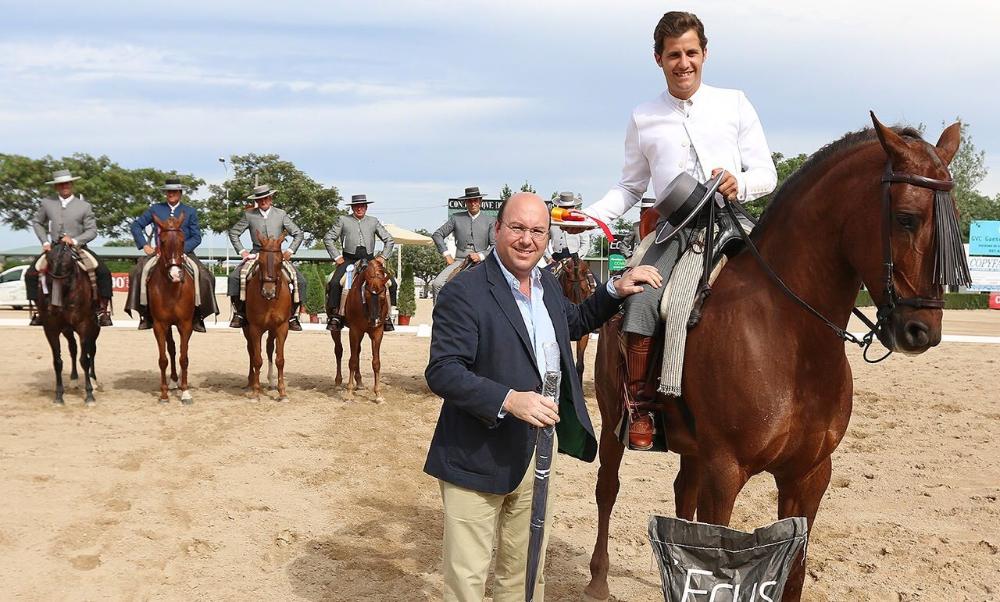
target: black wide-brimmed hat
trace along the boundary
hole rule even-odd
[[[166,178],[164,185],[159,189],[164,192],[171,191],[184,191],[185,189],[180,179],[175,177]]]
[[[703,207],[713,198],[722,182],[723,172],[704,184],[699,183],[695,178],[686,172],[682,172],[668,184],[662,195],[653,206],[654,210],[666,219],[659,228],[656,239],[657,244],[664,242],[673,236],[695,218]]]
[[[464,196],[458,197],[458,201],[459,200],[482,199],[485,195],[485,193],[481,193],[478,187],[466,187]]]
[[[372,201],[368,201],[365,194],[359,194],[357,195],[352,195],[351,200],[346,204],[351,206],[356,205],[365,205],[372,204]]]
[[[277,191],[270,188],[270,186],[266,184],[262,184],[254,187],[252,194],[248,195],[247,199],[254,200],[259,200],[274,195]]]

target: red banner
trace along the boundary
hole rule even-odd
[[[1000,292],[991,292],[989,295],[989,307],[992,309],[996,309],[1000,310]]]
[[[129,288],[129,273],[112,273],[113,292],[128,292]]]

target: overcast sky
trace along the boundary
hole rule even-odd
[[[990,176],[979,188],[990,195],[1000,193],[1000,91],[996,74],[1000,63],[1000,11],[993,2],[858,1],[824,2],[703,1],[690,5],[643,1],[502,1],[256,2],[176,0],[172,2],[44,2],[5,4],[0,58],[0,152],[28,155],[106,154],[124,166],[180,170],[216,183],[226,177],[217,157],[248,153],[277,153],[345,196],[366,192],[382,222],[435,229],[446,217],[445,200],[473,184],[496,196],[504,182],[516,188],[526,179],[544,194],[570,189],[591,203],[615,184],[620,173],[625,125],[632,107],[666,88],[652,57],[652,30],[663,11],[694,10],[704,21],[709,41],[704,82],[744,90],[759,113],[772,150],[788,155],[811,152],[846,132],[867,125],[870,108],[886,123],[926,124],[931,141],[958,115],[969,124],[976,147],[986,152]],[[32,243],[33,235],[0,228],[0,247]]]

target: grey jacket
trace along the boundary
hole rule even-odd
[[[495,228],[496,218],[482,213],[475,219],[467,212],[452,214],[448,220],[432,234],[432,238],[439,252],[443,254],[447,253],[447,246],[444,239],[450,234],[454,236],[456,247],[456,259],[463,259],[472,252],[477,252],[488,255],[495,243]]]
[[[640,231],[640,220],[633,223],[631,231],[623,237],[621,244],[621,248],[628,253],[632,253],[641,242]]]
[[[352,215],[342,216],[324,238],[324,243],[331,257],[335,259],[341,256],[345,252],[355,255],[358,247],[364,247],[370,254],[375,254],[375,241],[376,237],[382,241],[384,246],[381,252],[377,254],[386,257],[390,256],[394,247],[394,241],[391,235],[377,218],[366,214],[360,221]]]
[[[304,233],[291,219],[283,209],[272,206],[269,211],[266,219],[258,208],[246,211],[241,218],[228,232],[232,246],[237,252],[241,252],[245,249],[240,240],[241,234],[247,230],[251,230],[252,251],[257,252],[260,248],[258,234],[268,238],[279,237],[283,228],[293,238],[288,250],[294,253],[303,241]]]
[[[98,236],[96,220],[91,204],[77,194],[67,205],[64,210],[59,199],[47,198],[42,200],[32,220],[33,230],[42,244],[58,240],[64,234],[68,235],[76,241],[77,246],[84,246]]]

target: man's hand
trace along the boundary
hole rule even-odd
[[[477,253],[470,253],[467,257],[471,258],[471,260],[475,263],[479,263],[481,260],[480,255]]]
[[[450,255],[447,254],[443,256],[445,260],[447,265],[452,265],[455,261],[455,259]]]
[[[736,200],[738,193],[738,183],[734,175],[721,168],[712,169],[711,177],[715,177],[720,173],[724,173],[718,192],[727,200],[732,201]]]
[[[640,265],[626,271],[622,276],[614,282],[614,286],[619,297],[626,297],[643,291],[642,283],[648,283],[655,288],[659,288],[662,283],[662,277],[658,271],[654,266],[646,265]]]
[[[374,258],[374,260],[378,262],[384,267],[386,263],[386,260],[384,256],[380,255],[379,255]]]
[[[250,254],[250,252],[245,249],[241,251],[240,250],[240,255],[243,260],[246,260]]]
[[[51,250],[51,243],[47,242],[42,245],[43,252],[47,252]]]
[[[342,256],[335,259],[335,262],[338,266],[343,264],[344,263],[344,259],[343,256]]]
[[[153,247],[148,244],[146,244],[143,248],[144,253],[148,256],[155,255],[156,251]]]
[[[285,249],[283,252],[283,259],[287,261],[291,259],[292,255],[292,251],[289,249]]]
[[[61,242],[68,245],[73,246],[74,246],[74,243],[72,238],[68,235],[63,235],[62,239],[61,237]]]
[[[521,392],[511,391],[503,403],[503,409],[508,413],[536,427],[543,427],[553,425],[559,421],[558,406],[554,401],[534,392]]]

